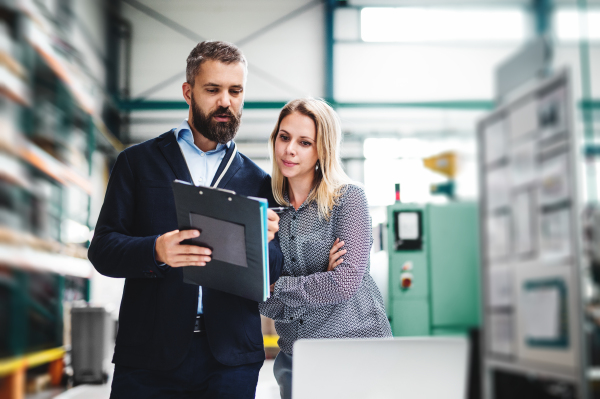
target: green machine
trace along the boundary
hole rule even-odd
[[[480,272],[478,206],[473,202],[452,202],[445,204],[410,204],[397,202],[388,208],[389,298],[387,310],[394,336],[461,335],[466,334],[471,327],[480,326]]]

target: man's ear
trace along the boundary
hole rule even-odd
[[[191,86],[188,82],[184,82],[182,85],[182,90],[183,96],[186,102],[190,107],[191,105],[192,88]]]

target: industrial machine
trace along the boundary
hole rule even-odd
[[[466,334],[470,328],[480,325],[480,272],[478,205],[473,202],[450,202],[446,204],[410,204],[397,202],[388,208],[389,298],[387,309],[394,336],[459,335]]]

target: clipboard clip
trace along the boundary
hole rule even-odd
[[[236,192],[232,190],[230,190],[219,188],[214,188],[214,189],[224,192],[234,195],[236,195]]]
[[[229,190],[221,188],[211,187],[207,187],[209,188],[218,190],[224,192],[234,195],[236,195],[236,192],[232,190]],[[187,181],[176,179],[174,182],[191,186],[194,186],[193,184]],[[197,187],[204,187],[202,186],[195,186]]]
[[[208,187],[214,190],[216,190],[227,193],[232,195],[236,195],[236,192],[231,190],[216,188]],[[203,193],[202,189],[201,191],[200,189],[199,194],[202,195]],[[204,186],[196,186],[201,188]],[[231,198],[228,199],[231,201]]]

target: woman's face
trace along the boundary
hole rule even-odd
[[[276,162],[283,176],[287,177],[290,182],[302,180],[314,180],[315,168],[318,158],[316,143],[316,128],[313,121],[310,117],[294,112],[282,119],[275,142],[275,154]]]

